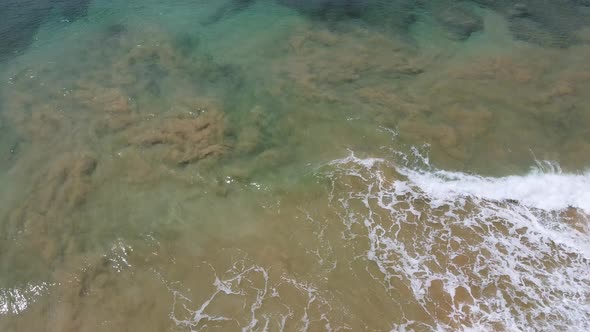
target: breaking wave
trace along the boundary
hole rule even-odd
[[[556,167],[555,171],[545,172],[539,169],[535,169],[527,175],[495,178],[448,171],[422,172],[403,168],[400,173],[406,176],[408,180],[420,187],[420,189],[431,197],[439,199],[456,199],[460,197],[476,197],[484,199],[500,201],[517,201],[526,206],[549,211],[565,209],[571,207],[581,209],[586,213],[590,213],[590,172],[579,174],[565,174]]]

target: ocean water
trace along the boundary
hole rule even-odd
[[[590,331],[590,23],[590,4],[581,0],[541,1],[279,0],[170,1],[64,0],[0,1],[0,331]]]

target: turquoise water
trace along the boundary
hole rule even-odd
[[[515,5],[507,1],[345,1],[328,0],[124,2],[95,0],[90,2],[50,1],[0,3],[0,289],[0,331],[456,331],[580,331],[590,329],[590,257],[588,216],[590,212],[590,94],[590,8],[583,2],[567,1],[560,5],[530,0]]]

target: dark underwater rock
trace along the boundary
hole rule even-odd
[[[50,2],[41,0],[40,1],[30,0],[21,1],[15,0],[0,0],[0,59],[22,52],[25,49],[31,44],[42,22],[51,8]]]
[[[473,33],[483,29],[483,19],[469,8],[459,3],[436,10],[434,14],[438,22],[450,32],[454,38],[462,40],[468,38]]]
[[[336,17],[343,16],[359,17],[362,13],[370,4],[370,0],[277,0],[277,2],[281,4],[307,14],[320,17]]]
[[[510,0],[471,0],[473,2],[501,13],[509,20],[512,32],[515,38],[544,46],[559,47],[566,47],[578,42],[576,36],[576,32],[584,26],[590,26],[590,16],[586,10],[590,4],[590,0],[520,0],[516,1]]]
[[[199,47],[200,43],[200,39],[198,35],[194,35],[186,33],[182,33],[177,36],[175,40],[174,45],[183,55],[187,56],[194,52]]]
[[[345,17],[359,17],[364,9],[366,9],[371,0],[276,0],[276,2],[284,6],[291,8],[311,17],[324,18],[331,18],[333,19]],[[256,2],[256,0],[232,0],[223,5],[212,15],[202,23],[206,25],[215,23],[238,12],[246,9]]]
[[[61,14],[66,20],[71,21],[78,19],[86,15],[91,0],[0,0],[0,60],[4,59],[17,54],[23,51],[32,43],[37,32],[42,23],[55,11]]]
[[[65,20],[71,22],[84,17],[87,15],[88,6],[89,6],[92,0],[52,0],[53,6],[58,9],[61,14]]]
[[[202,22],[203,25],[209,25],[214,24],[235,14],[248,8],[256,2],[256,0],[231,0],[226,3],[222,5],[211,15]]]
[[[103,31],[102,38],[102,42],[108,42],[120,40],[122,38],[127,35],[128,31],[128,29],[126,25],[121,23],[115,23],[107,26]]]
[[[387,30],[400,31],[406,31],[412,24],[416,22],[419,13],[423,11],[424,7],[421,1],[415,0],[399,0],[395,1],[381,0],[375,0],[369,2],[368,6],[364,9],[362,14],[364,21],[375,27]]]
[[[519,18],[511,20],[510,25],[510,30],[516,39],[524,41],[542,46],[549,47],[564,48],[573,43],[573,37],[565,33],[560,33],[557,31],[549,29],[544,25],[529,18]]]
[[[527,6],[525,4],[521,3],[516,3],[509,12],[509,16],[511,17],[515,17],[520,18],[530,16],[530,13]]]
[[[279,4],[297,11],[304,15],[313,19],[327,21],[331,22],[353,18],[358,19],[369,25],[387,29],[403,30],[416,21],[416,13],[421,5],[421,1],[413,0],[397,0],[393,1],[389,0],[274,0]],[[213,24],[250,7],[257,0],[232,0],[223,5],[212,15],[203,22],[204,25]]]

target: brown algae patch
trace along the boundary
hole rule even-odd
[[[126,134],[130,145],[153,150],[159,150],[154,158],[178,165],[183,165],[209,157],[221,156],[230,148],[223,144],[224,132],[224,117],[222,112],[214,108],[204,107],[197,103],[194,109],[199,115],[186,115],[149,118],[134,126]]]
[[[58,157],[49,164],[46,170],[42,171],[33,182],[32,187],[4,218],[2,223],[4,252],[7,259],[26,259],[35,263],[23,270],[24,275],[33,271],[42,271],[42,267],[53,268],[67,255],[77,251],[80,243],[75,235],[79,220],[72,218],[72,214],[79,209],[87,200],[95,185],[93,174],[97,166],[97,160],[92,154],[84,152],[71,152]],[[14,241],[21,244],[17,246],[9,245]]]
[[[294,83],[295,93],[298,97],[307,99],[311,102],[316,101],[344,102],[343,94],[347,92],[347,87],[380,77],[391,79],[410,75],[415,75],[423,71],[424,65],[420,61],[409,44],[375,32],[361,28],[347,27],[342,31],[333,31],[320,27],[303,27],[294,31],[293,35],[285,46],[286,55],[275,64],[276,76],[284,79],[277,84],[277,89],[290,89],[288,83]]]

